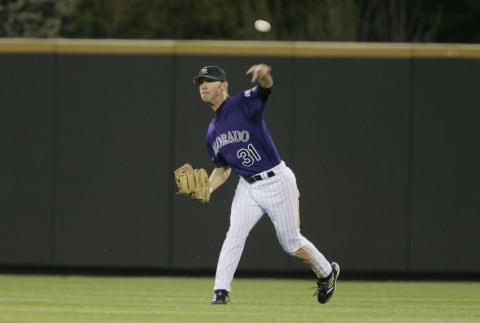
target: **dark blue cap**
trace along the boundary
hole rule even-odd
[[[218,81],[226,81],[226,74],[224,70],[218,66],[205,66],[200,69],[200,70],[198,74],[193,80],[194,83],[200,83],[202,79],[208,79]]]

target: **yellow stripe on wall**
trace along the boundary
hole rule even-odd
[[[159,54],[166,55],[170,54],[181,55],[211,55],[254,56],[307,57],[398,58],[420,57],[425,58],[461,58],[480,59],[480,45],[456,44],[421,44],[399,43],[371,43],[349,42],[289,42],[267,41],[210,41],[166,40],[107,40],[73,39],[22,39],[2,38],[0,42],[0,53],[51,53],[74,54],[113,54],[154,55]]]

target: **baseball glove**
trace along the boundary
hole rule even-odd
[[[205,169],[193,169],[190,164],[187,163],[182,166],[176,169],[174,173],[177,186],[178,186],[178,190],[177,194],[186,195],[190,196],[193,199],[200,201],[201,203],[205,203],[209,202],[210,196],[210,191],[209,178],[208,174]]]

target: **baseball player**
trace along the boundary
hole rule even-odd
[[[319,302],[323,304],[329,301],[335,292],[336,282],[341,269],[337,263],[328,261],[322,253],[307,239],[300,233],[299,222],[299,194],[294,173],[281,158],[264,121],[264,111],[273,83],[270,66],[263,64],[250,66],[247,71],[254,86],[232,97],[228,93],[228,82],[224,70],[218,66],[206,66],[201,68],[193,83],[198,84],[201,100],[212,108],[214,114],[207,131],[207,149],[215,166],[209,177],[210,192],[214,191],[228,179],[232,171],[240,177],[231,206],[230,225],[219,256],[215,279],[212,304],[224,304],[228,302],[233,278],[238,265],[249,233],[265,212],[273,224],[279,241],[284,251],[300,260],[310,267],[317,277],[317,297]]]

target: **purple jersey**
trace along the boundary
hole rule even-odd
[[[231,97],[224,101],[215,114],[208,128],[207,137],[207,148],[215,167],[229,166],[237,174],[243,176],[250,176],[270,169],[278,165],[281,161],[278,151],[271,137],[264,120],[264,109],[271,90],[256,86],[248,90],[246,90],[235,96]]]

